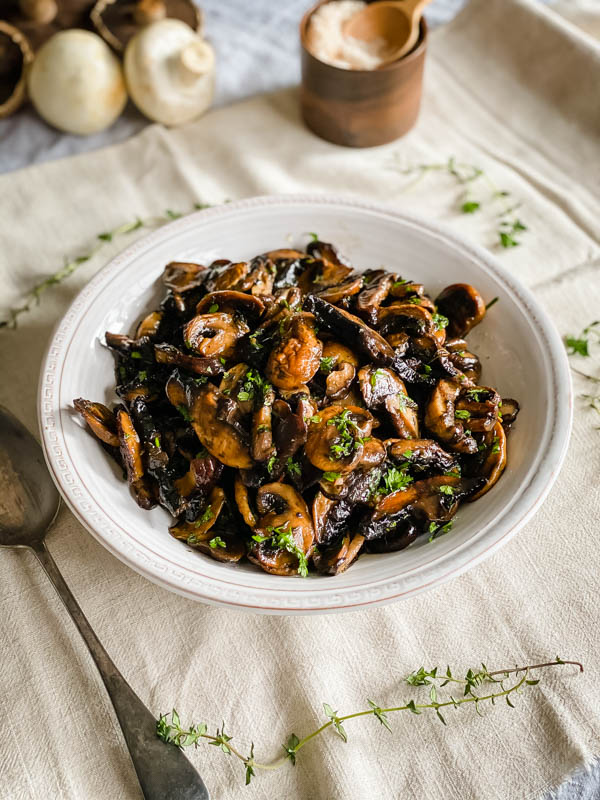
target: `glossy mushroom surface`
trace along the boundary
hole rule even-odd
[[[464,338],[485,314],[485,304],[474,286],[455,283],[442,291],[434,304],[422,284],[384,268],[356,271],[333,245],[315,239],[304,251],[284,248],[267,251],[247,261],[218,260],[208,264],[170,262],[162,275],[166,294],[159,308],[147,310],[131,334],[106,332],[106,344],[115,357],[115,392],[121,402],[113,408],[78,397],[73,403],[88,429],[121,467],[137,503],[144,509],[160,504],[174,517],[169,533],[201,556],[232,564],[245,559],[276,576],[339,575],[365,554],[398,552],[420,538],[432,540],[449,531],[461,503],[477,501],[493,488],[509,464],[507,437],[517,418],[519,403],[481,382],[482,363]]]

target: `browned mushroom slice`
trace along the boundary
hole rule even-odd
[[[234,484],[234,494],[237,506],[244,521],[252,530],[258,526],[258,518],[251,505],[248,489],[241,479],[239,473],[235,475]]]
[[[314,466],[326,472],[349,472],[359,463],[363,456],[364,440],[370,436],[373,425],[373,416],[364,409],[354,406],[344,408],[339,405],[332,405],[322,410],[310,420],[305,451],[306,456]]]
[[[139,340],[143,337],[151,339],[158,333],[163,316],[163,312],[159,311],[153,311],[140,321],[136,330],[135,338]]]
[[[418,406],[408,395],[403,381],[390,369],[368,366],[361,369],[358,375],[360,388],[367,408],[385,407],[399,436],[406,439],[419,438]]]
[[[183,407],[200,441],[212,455],[225,465],[242,469],[251,467],[253,463],[246,444],[236,428],[219,417],[219,403],[228,399],[225,395],[212,385],[182,387],[181,383],[176,376],[170,376],[166,388],[168,399],[177,407]]]
[[[516,400],[509,398],[503,398],[500,404],[502,426],[507,434],[508,432],[515,421],[520,410],[519,404]]]
[[[387,297],[394,279],[394,276],[382,270],[366,272],[363,277],[365,286],[356,299],[356,307],[358,314],[372,326],[376,326],[378,321],[379,308]]]
[[[473,286],[466,284],[452,284],[444,289],[435,301],[439,313],[448,318],[449,322],[447,330],[449,337],[463,337],[476,325],[482,320],[486,312],[485,304],[480,294]]]
[[[468,431],[468,427],[464,423],[468,421],[455,416],[455,403],[461,392],[461,386],[450,381],[442,380],[436,386],[426,407],[424,423],[427,429],[453,451],[463,453],[472,454],[477,452],[477,443]]]
[[[435,325],[432,315],[426,308],[416,305],[395,303],[379,309],[378,322],[378,331],[385,337],[400,332],[404,332],[414,336],[421,336],[428,333],[432,333],[435,329]]]
[[[258,490],[256,503],[260,518],[260,526],[255,533],[254,542],[248,554],[250,560],[260,565],[265,571],[285,575],[297,572],[306,576],[307,568],[306,559],[313,547],[314,535],[312,520],[304,499],[294,488],[286,484],[275,482],[263,486]]]
[[[207,540],[201,541],[196,545],[196,549],[210,556],[216,560],[223,562],[238,562],[246,553],[246,548],[244,542],[234,535],[224,533]]]
[[[348,348],[335,341],[329,341],[324,344],[320,365],[320,371],[326,375],[326,396],[332,401],[336,402],[347,395],[355,378],[358,360],[352,351]]]
[[[408,517],[412,516],[424,523],[448,521],[456,512],[459,502],[479,490],[484,482],[483,478],[464,478],[453,476],[434,476],[414,483],[407,488],[393,492],[379,500],[374,511],[365,517],[359,527],[359,532],[363,534],[367,540],[380,538],[393,532],[397,526],[403,524]]]
[[[109,445],[115,447],[119,447],[115,414],[104,405],[100,403],[95,403],[81,398],[73,399],[73,404],[75,408],[83,418],[94,434],[99,439]]]
[[[196,314],[203,314],[214,313],[218,311],[227,313],[231,315],[238,314],[250,320],[256,321],[261,316],[265,309],[264,303],[258,298],[240,291],[224,290],[211,292],[201,299],[197,305],[196,310]]]
[[[252,425],[252,456],[255,461],[259,462],[266,461],[277,454],[276,448],[273,443],[272,426],[272,405],[274,398],[274,392],[271,390],[263,405],[254,414]]]
[[[414,541],[418,536],[420,532],[417,526],[409,516],[395,523],[388,532],[377,538],[366,541],[365,550],[370,553],[382,553],[395,552],[404,549]]]
[[[402,279],[396,278],[391,285],[389,293],[391,297],[396,298],[404,303],[410,303],[424,307],[432,313],[436,310],[433,302],[426,294],[424,285]]]
[[[346,280],[317,292],[318,296],[327,301],[334,304],[341,302],[344,298],[353,296],[359,293],[363,284],[363,277],[360,275],[350,275]]]
[[[477,384],[481,375],[482,368],[479,358],[470,351],[466,341],[461,338],[455,338],[445,341],[445,349],[448,353],[448,357],[457,369],[461,372],[470,380]]]
[[[351,267],[350,263],[338,250],[333,244],[316,239],[310,242],[307,247],[307,252],[310,257],[327,261],[336,266],[341,267]]]
[[[218,356],[228,358],[234,354],[236,343],[244,335],[249,332],[249,328],[244,321],[226,313],[219,312],[195,316],[184,328],[184,339],[187,346],[193,351],[204,357]]]
[[[218,375],[224,372],[224,366],[217,357],[196,357],[183,353],[174,346],[169,344],[161,343],[154,345],[154,354],[157,363],[174,365],[199,375],[209,376],[210,375]]]
[[[206,267],[197,263],[183,262],[171,262],[165,268],[162,277],[163,284],[174,292],[181,294],[198,287],[202,284],[206,276]]]
[[[250,263],[250,270],[244,278],[237,286],[238,291],[248,292],[250,296],[255,296],[270,295],[273,290],[276,271],[276,268],[270,260],[262,257],[254,258]]]
[[[322,351],[322,342],[315,336],[314,320],[311,314],[302,313],[292,316],[281,341],[272,351],[266,366],[266,376],[276,387],[286,390],[292,390],[310,381],[319,368]]]
[[[350,342],[360,351],[378,364],[390,363],[394,357],[394,351],[381,335],[372,329],[359,318],[342,309],[337,308],[316,295],[309,295],[305,298],[304,307],[316,315],[318,323],[330,331],[337,337],[345,341]]]
[[[436,442],[430,439],[414,439],[409,442],[404,439],[387,439],[385,443],[388,455],[392,460],[399,463],[410,462],[411,469],[422,471],[435,470],[446,473],[456,469],[457,465],[456,457],[446,451]]]
[[[329,575],[337,575],[343,573],[357,558],[363,546],[365,539],[361,534],[355,534],[351,537],[349,533],[342,537],[341,542],[335,543],[328,547],[316,551],[313,555],[313,562],[318,572]]]
[[[129,413],[123,408],[119,408],[116,412],[116,425],[120,451],[129,484],[138,504],[145,509],[152,509],[156,504],[151,484],[144,472],[142,444]]]
[[[223,507],[225,500],[224,490],[219,487],[214,487],[210,493],[207,501],[205,505],[200,511],[196,520],[192,521],[180,520],[168,529],[173,537],[186,541],[190,546],[194,546],[201,542],[212,538],[211,529],[215,523]]]
[[[204,284],[209,292],[223,290],[233,289],[243,280],[250,270],[250,266],[248,262],[238,262],[234,263],[228,262],[221,262],[225,264],[225,268],[211,273],[209,277],[205,280]],[[214,266],[220,262],[216,262]]]
[[[499,406],[501,401],[500,397],[494,389],[488,387],[474,386],[462,390],[455,404],[455,416],[463,420],[471,431],[478,433],[492,430],[499,418]]]
[[[507,444],[506,435],[503,426],[500,422],[496,422],[492,432],[485,437],[490,440],[487,446],[487,453],[481,469],[481,473],[485,479],[485,485],[478,491],[469,498],[470,502],[478,499],[493,487],[502,474],[506,466],[507,460]]]

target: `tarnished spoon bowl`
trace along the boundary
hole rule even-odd
[[[97,638],[58,569],[45,544],[45,536],[58,511],[60,498],[47,470],[40,445],[23,425],[6,408],[0,407],[0,547],[26,547],[33,550],[53,584],[85,641],[102,677],[124,735],[144,796],[148,800],[209,800],[209,794],[202,780],[180,749],[161,742],[156,735],[156,720],[121,675]]]

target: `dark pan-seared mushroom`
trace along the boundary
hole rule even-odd
[[[266,370],[267,377],[276,387],[286,390],[292,390],[310,381],[319,368],[323,345],[315,333],[313,316],[309,314],[298,314],[292,316],[279,345],[273,349],[267,363]]]
[[[236,343],[242,336],[249,332],[247,324],[242,320],[224,312],[215,312],[196,316],[184,327],[184,339],[187,347],[194,352],[204,357],[219,356],[227,359],[234,354]]]
[[[439,313],[446,317],[449,321],[447,332],[450,337],[463,337],[485,317],[486,307],[482,297],[473,286],[466,284],[452,284],[444,289],[435,301]]]
[[[92,431],[100,440],[113,447],[119,447],[119,442],[115,414],[102,404],[88,401],[82,398],[78,398],[73,401],[73,405],[81,415]]]
[[[204,555],[230,564],[246,558],[267,572],[282,576],[307,575],[310,568],[322,575],[339,575],[360,557],[402,550],[421,535],[433,539],[449,530],[460,504],[480,498],[496,484],[507,464],[507,436],[520,408],[516,400],[502,399],[493,386],[480,385],[481,361],[463,337],[486,313],[479,293],[467,284],[452,284],[439,295],[437,308],[422,284],[406,280],[382,267],[359,273],[329,244],[316,239],[304,250],[274,249],[246,261],[216,260],[208,265],[171,261],[163,273],[164,300],[139,321],[134,335],[106,333],[106,343],[115,358],[115,391],[122,404],[113,410],[77,397],[73,404],[105,449],[119,464],[139,505],[148,509],[158,503],[174,517],[170,533]]]
[[[371,358],[378,364],[390,363],[394,356],[394,351],[381,335],[365,324],[362,320],[346,311],[336,307],[316,295],[308,295],[303,303],[305,308],[315,314],[318,323],[343,340],[353,343],[361,353]]]

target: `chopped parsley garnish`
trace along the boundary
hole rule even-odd
[[[397,394],[398,400],[398,408],[400,411],[404,411],[408,408],[417,408],[417,404],[409,397],[403,391]]]
[[[278,464],[278,461],[277,456],[271,456],[268,461],[267,464],[267,471],[272,475],[275,469]]]
[[[219,311],[219,305],[215,303],[209,307],[209,313],[214,313]]]
[[[396,289],[406,285],[409,281],[405,279],[399,279],[392,284],[392,288]]]
[[[201,516],[194,523],[195,527],[199,527],[210,520],[213,516],[212,508],[209,504]]]
[[[314,423],[318,423],[321,421],[321,417],[317,415],[313,415],[313,416],[306,418],[305,419],[306,422]]]
[[[274,549],[284,549],[298,558],[298,573],[303,577],[307,577],[308,573],[308,561],[306,556],[296,543],[293,537],[293,531],[289,530],[289,521],[278,527],[268,526],[266,529],[270,536],[263,536],[259,534],[252,535],[252,539],[259,543],[269,541]]]
[[[377,368],[372,374],[370,378],[370,383],[373,388],[375,388],[377,382],[377,378],[380,374],[384,376],[386,374],[384,370]]]
[[[480,202],[476,201],[465,201],[461,207],[461,211],[466,214],[474,213],[476,211],[480,208]]]
[[[320,360],[320,371],[325,374],[329,374],[332,370],[334,365],[334,359],[333,355],[328,357],[322,357]]]
[[[145,381],[147,378],[147,371],[143,370],[138,373],[138,377],[140,381]]]
[[[407,298],[409,304],[421,305],[421,298],[417,295],[413,295]]]
[[[132,351],[130,354],[131,358],[136,359],[140,359],[143,357],[142,356],[141,352],[137,351]]]
[[[494,435],[493,442],[493,443],[491,451],[492,454],[496,454],[500,452],[499,437],[495,436]]]
[[[179,405],[178,404],[177,409],[181,415],[185,420],[189,422],[192,419],[188,409],[185,405]]]
[[[460,419],[464,419],[465,420],[470,419],[471,415],[469,411],[465,409],[460,409],[455,411],[455,417]]]
[[[444,495],[453,496],[455,491],[453,487],[449,485],[441,485],[439,488],[439,492]]]
[[[439,525],[433,521],[429,527],[429,536],[428,541],[430,542],[442,535],[446,534],[452,529],[453,525],[453,521],[451,520],[443,525]]]
[[[161,448],[160,447],[160,440],[159,436],[156,436],[154,439],[154,444],[157,449]]]
[[[449,322],[449,318],[437,313],[433,313],[432,317],[434,328],[437,331],[444,329],[448,326]]]
[[[226,544],[222,539],[221,537],[217,536],[216,536],[209,541],[209,545],[211,549],[216,549],[217,547],[226,548]]]
[[[330,451],[334,458],[339,459],[350,456],[366,440],[352,433],[358,431],[358,427],[355,422],[351,419],[351,413],[349,409],[345,409],[335,416],[328,420],[327,425],[335,425],[339,434],[336,441],[330,447]]]
[[[286,465],[286,469],[290,475],[294,476],[300,476],[302,471],[300,465],[294,461],[291,456],[287,458]]]
[[[323,479],[329,482],[334,482],[341,477],[341,473],[337,472],[329,471],[327,471],[323,473]]]
[[[480,396],[488,393],[488,389],[478,388],[474,388],[473,389],[469,389],[466,393],[468,397],[472,398],[475,402],[480,402]]]
[[[408,463],[399,467],[393,466],[389,467],[383,475],[381,479],[380,484],[376,491],[377,494],[389,495],[393,492],[406,490],[413,481],[413,477],[408,474]]]

